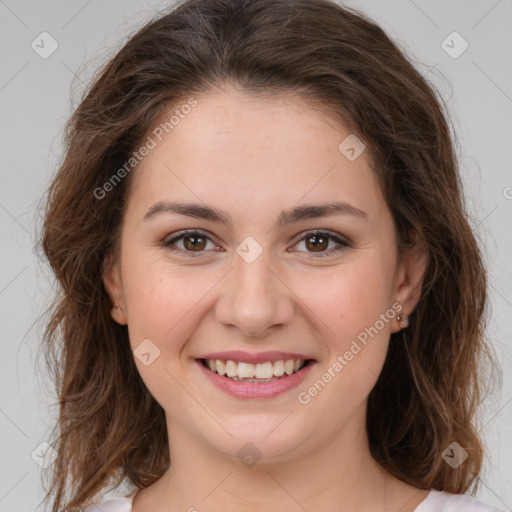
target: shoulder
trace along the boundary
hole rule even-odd
[[[426,499],[416,508],[414,512],[505,512],[493,506],[485,504],[474,497],[466,495],[448,493],[440,491],[431,490]],[[81,512],[131,512],[133,499],[137,491],[134,491],[128,495],[111,498],[105,501],[88,506]]]
[[[116,496],[105,500],[100,502],[95,503],[81,510],[81,512],[132,512],[132,507],[133,499],[137,491],[136,489],[129,494],[125,496]]]
[[[505,512],[493,506],[485,504],[474,497],[467,495],[457,494],[453,494],[441,491],[431,490],[423,502],[416,508],[414,512]]]

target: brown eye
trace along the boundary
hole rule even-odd
[[[313,255],[309,257],[320,257],[329,256],[340,252],[352,246],[349,242],[342,239],[336,235],[325,231],[313,231],[305,234],[296,245],[297,245],[303,242],[306,249],[306,252]],[[334,241],[334,248],[327,250],[331,241]]]
[[[351,247],[350,243],[329,232],[323,231],[313,231],[305,234],[296,245],[304,242],[306,252],[314,257],[318,257],[329,256],[340,252],[347,248]],[[191,256],[200,254],[207,251],[208,242],[212,244],[212,249],[218,249],[216,244],[212,242],[208,234],[201,231],[188,230],[180,233],[168,241],[163,242],[163,246],[172,251],[178,253]],[[334,246],[328,251],[331,242],[334,242]],[[182,242],[182,247],[179,246],[179,242]]]
[[[169,240],[162,243],[162,245],[172,251],[184,253],[200,253],[204,252],[209,241],[214,247],[216,247],[210,239],[207,234],[199,231],[185,231],[180,233],[176,236]],[[182,240],[182,248],[177,244]]]
[[[206,238],[200,235],[186,235],[182,237],[185,244],[184,245],[187,250],[192,250],[192,251],[205,249],[206,242]]]
[[[324,235],[311,235],[306,238],[306,247],[314,252],[320,252],[324,250],[328,247],[329,243],[329,238]],[[310,245],[307,243],[311,241]]]

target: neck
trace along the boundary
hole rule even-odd
[[[355,414],[348,423],[332,438],[316,444],[314,449],[298,451],[296,456],[274,461],[264,458],[249,467],[236,458],[222,453],[194,437],[193,433],[168,419],[168,430],[171,441],[171,468],[154,485],[151,500],[148,492],[143,506],[143,499],[139,499],[140,510],[149,509],[160,512],[173,512],[177,510],[218,512],[229,510],[259,511],[263,509],[332,510],[363,510],[371,512],[384,512],[399,504],[402,511],[413,510],[404,506],[417,496],[419,491],[392,477],[371,457],[366,432],[361,423],[365,410],[358,419]],[[409,487],[409,498],[404,500],[404,493],[398,499],[398,490],[401,484],[401,490]]]

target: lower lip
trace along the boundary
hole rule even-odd
[[[299,385],[309,373],[316,362],[311,361],[302,369],[296,373],[276,380],[271,382],[261,383],[257,383],[234,381],[211,371],[204,366],[201,360],[195,360],[204,376],[214,385],[231,396],[239,398],[271,398],[281,394]]]

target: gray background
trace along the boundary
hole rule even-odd
[[[46,440],[56,409],[49,406],[53,401],[51,382],[44,374],[36,374],[36,351],[41,332],[40,315],[52,294],[52,281],[44,264],[39,263],[33,246],[36,234],[38,202],[56,167],[60,155],[62,128],[91,74],[106,57],[113,54],[137,27],[169,2],[120,1],[32,1],[0,0],[0,91],[2,160],[1,166],[0,213],[1,246],[0,299],[2,353],[0,368],[2,381],[0,403],[0,430],[2,434],[0,480],[0,512],[40,510],[42,496],[41,477],[44,470],[31,457],[39,445]],[[512,384],[511,380],[512,354],[511,322],[512,312],[512,175],[511,171],[512,83],[512,4],[511,0],[400,0],[388,1],[368,0],[345,2],[371,15],[407,51],[419,68],[439,90],[447,102],[460,144],[459,154],[468,204],[475,228],[484,243],[490,282],[490,315],[488,336],[502,365],[504,385],[487,402],[482,414],[482,431],[488,450],[478,498],[506,510],[512,508]],[[58,49],[46,59],[41,58],[30,45],[44,30],[58,42]],[[455,30],[470,44],[466,51],[455,59],[446,52],[441,43]],[[452,53],[461,50],[462,40],[448,38]]]

